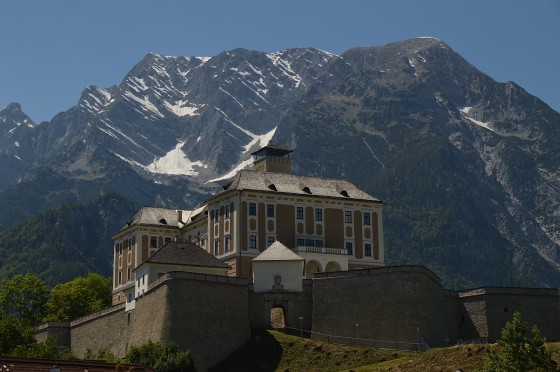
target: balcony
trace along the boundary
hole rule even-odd
[[[323,247],[303,246],[297,246],[292,250],[296,253],[309,253],[322,254],[343,255],[347,256],[347,252],[346,249],[330,248]]]

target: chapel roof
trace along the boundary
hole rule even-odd
[[[357,187],[349,181],[345,180],[316,177],[299,176],[290,174],[271,172],[264,172],[249,170],[242,170],[238,172],[224,188],[224,192],[232,190],[243,190],[273,192],[304,195],[311,195],[323,197],[331,197],[364,200],[378,202],[382,203],[382,201],[368,194]]]
[[[192,243],[172,241],[165,244],[143,263],[174,264],[174,265],[197,266],[212,267],[225,268],[229,268],[229,266],[200,247]]]
[[[279,241],[275,241],[273,244],[252,260],[253,262],[257,261],[304,261],[305,259],[295,253]]]

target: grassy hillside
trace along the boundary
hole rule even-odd
[[[250,342],[216,366],[212,371],[351,371],[359,372],[373,371],[396,372],[394,371],[421,372],[433,371],[454,372],[459,369],[465,372],[474,371],[481,366],[488,349],[495,345],[459,345],[446,348],[434,348],[423,353],[383,350],[364,347],[356,347],[344,345],[327,344],[284,334],[276,331],[257,331]],[[560,343],[547,343],[548,348],[552,351],[553,359],[560,364]]]
[[[256,331],[253,338],[243,347],[228,357],[211,371],[337,371],[381,362],[415,354],[410,352],[400,352],[381,350],[370,348],[331,344],[327,344],[284,334],[276,331]]]

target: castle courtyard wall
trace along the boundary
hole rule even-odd
[[[445,336],[445,323],[442,319],[443,300],[440,281],[433,273],[424,267],[414,266],[400,266],[358,270],[343,272],[315,274],[313,282],[313,332],[348,337],[364,338],[378,340],[416,343],[419,337],[431,346],[443,345]]]

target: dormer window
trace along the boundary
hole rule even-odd
[[[163,224],[167,225],[167,221],[163,218],[158,221],[162,224]]]
[[[303,191],[308,194],[312,194],[312,193],[309,187],[305,186],[306,187],[303,187],[302,191]]]
[[[277,191],[278,191],[275,185],[275,184],[272,183],[267,186],[270,190]]]
[[[347,191],[346,190],[342,190],[340,193],[341,195],[345,197],[349,197],[349,195]]]

